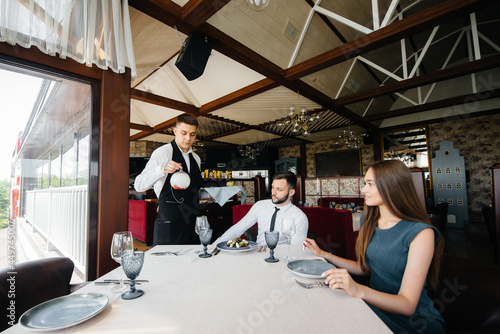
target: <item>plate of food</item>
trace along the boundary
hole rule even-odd
[[[307,259],[305,260],[298,260],[292,261],[287,264],[287,268],[295,274],[303,277],[317,279],[321,278],[323,272],[336,267],[332,264],[328,262],[324,261],[320,259]]]
[[[70,327],[85,321],[93,317],[101,312],[108,305],[109,301],[108,297],[99,293],[80,293],[78,294],[72,294],[56,298],[45,302],[33,307],[22,315],[19,320],[19,324],[24,328],[35,331],[50,331]]]
[[[242,252],[249,251],[256,248],[257,247],[257,243],[253,241],[248,241],[245,239],[239,238],[235,238],[231,240],[218,243],[217,246],[220,249],[224,251],[238,252]]]

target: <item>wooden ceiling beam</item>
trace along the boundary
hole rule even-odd
[[[193,115],[198,117],[199,110],[196,106],[168,98],[151,93],[142,91],[137,89],[131,89],[131,97],[132,99],[148,103],[154,104],[159,106],[177,110],[185,112]]]
[[[408,115],[421,112],[460,105],[471,103],[477,103],[477,102],[500,97],[500,90],[496,89],[497,90],[491,90],[474,94],[461,95],[461,96],[445,99],[428,103],[395,110],[365,117],[365,121],[373,121]],[[409,135],[416,135],[413,133],[409,133],[408,135],[404,135],[405,137]]]
[[[200,107],[199,112],[202,116],[216,110],[257,95],[264,92],[279,86],[276,82],[270,79],[266,78],[246,87],[240,89],[218,99],[212,101]]]
[[[156,0],[129,0],[128,2],[130,6],[172,27],[177,26],[178,29],[184,33],[189,34],[193,29],[192,25],[187,24],[182,21],[182,8],[173,2],[172,1]]]
[[[130,129],[145,131],[151,132],[152,130],[153,132],[153,127],[141,124],[134,123],[130,123]]]
[[[333,105],[336,106],[343,106],[379,97],[392,93],[406,90],[438,82],[455,78],[473,73],[484,71],[500,66],[500,55],[496,55],[477,60],[436,71],[427,74],[397,82],[389,84],[339,98],[334,100]]]
[[[430,124],[441,123],[444,121],[454,121],[468,119],[474,117],[478,117],[492,115],[497,114],[500,112],[497,106],[490,109],[477,112],[472,112],[462,113],[459,115],[453,115],[443,121],[443,117],[438,117],[434,119],[424,120],[405,124],[404,126],[409,128],[412,127],[422,127],[426,126]],[[385,133],[396,131],[401,130],[401,125],[396,125],[379,129]]]
[[[335,48],[291,67],[285,70],[285,78],[292,81],[340,63],[397,41],[401,39],[441,24],[448,21],[464,16],[479,9],[497,4],[497,0],[447,0],[394,23]]]
[[[282,85],[287,88],[294,91],[300,90],[304,96],[321,105],[327,108],[332,108],[331,103],[332,99],[311,86],[299,80],[290,80],[284,77],[284,70],[236,40],[207,23],[202,24],[198,29],[182,21],[180,16],[165,13],[165,8],[159,5],[157,0],[147,0],[143,1],[131,0],[133,7],[154,18],[172,27],[176,26],[183,33],[188,34],[195,31],[201,35],[206,36],[214,49],[232,59],[264,76],[278,85]],[[231,101],[231,93],[225,99],[223,98],[207,104],[201,108],[205,114],[221,108],[237,101],[237,97],[233,96]],[[334,111],[343,117],[348,118],[367,129],[375,127],[369,123],[365,123],[361,117],[346,108],[339,107]],[[277,86],[269,83],[267,87],[261,87],[259,93],[273,88]],[[251,91],[252,85],[249,85]],[[161,17],[165,14],[165,18]]]
[[[228,3],[231,1],[229,0],[191,0],[183,7],[182,14],[182,19],[187,23],[194,27],[198,27],[204,23],[212,16],[216,13]]]

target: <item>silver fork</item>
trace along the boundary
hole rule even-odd
[[[183,250],[181,249],[179,250],[174,252],[170,251],[158,252],[154,252],[150,254],[153,255],[157,255],[155,256],[164,255],[175,255],[175,256],[179,255],[179,253]]]
[[[320,281],[315,282],[311,283],[307,283],[301,282],[295,279],[296,282],[301,286],[307,289],[309,289],[315,287],[329,287],[329,285],[327,283]]]

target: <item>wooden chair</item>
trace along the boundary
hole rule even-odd
[[[56,258],[48,258],[21,263],[16,265],[15,268],[5,268],[0,271],[0,308],[5,312],[7,309],[7,316],[3,316],[0,322],[0,331],[7,329],[11,324],[16,323],[22,314],[34,306],[51,299],[67,295],[82,285],[71,285],[70,282],[74,268],[74,263],[69,258],[61,257]]]

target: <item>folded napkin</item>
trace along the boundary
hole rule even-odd
[[[246,198],[245,189],[241,186],[228,186],[224,187],[214,187],[200,188],[208,192],[221,207],[232,197],[239,192],[241,192],[241,204],[243,204]]]

